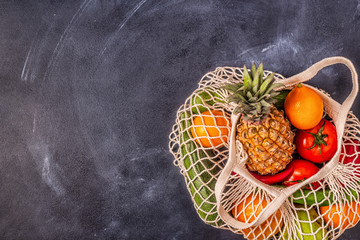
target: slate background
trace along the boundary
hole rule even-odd
[[[173,165],[173,158],[168,149],[168,138],[178,108],[195,89],[201,77],[218,66],[238,66],[263,61],[267,69],[289,76],[296,74],[325,57],[340,55],[349,58],[359,71],[360,57],[360,1],[235,1],[114,0],[34,1],[1,1],[0,6],[0,239],[235,239],[244,239],[240,236],[205,225],[196,214],[179,169]],[[323,69],[310,83],[326,90],[337,100],[344,100],[351,88],[348,71],[343,65]],[[345,232],[340,239],[358,239],[358,226]],[[353,107],[354,113],[360,118],[359,97]]]

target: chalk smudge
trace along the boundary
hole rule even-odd
[[[266,47],[261,50],[262,53],[267,51],[272,48],[276,47],[276,45],[270,45]]]
[[[28,82],[29,80],[29,73],[34,60],[36,57],[37,50],[39,46],[41,41],[39,32],[38,30],[36,37],[32,42],[31,46],[27,54],[24,65],[22,71],[21,76],[21,80],[25,82]],[[30,76],[30,82],[33,82],[35,77],[32,73]]]
[[[360,17],[360,2],[359,0],[355,11],[355,12],[353,16],[353,20],[358,19],[356,18]]]
[[[93,0],[85,0],[81,5],[70,21],[60,38],[56,45],[54,50],[47,68],[44,76],[44,80],[48,78],[48,76],[51,72],[56,63],[61,52],[64,46],[64,42],[65,42],[71,29],[92,1]]]
[[[28,145],[30,151],[32,155],[35,160],[41,175],[42,180],[59,196],[62,196],[66,194],[66,190],[61,183],[57,175],[55,170],[61,170],[59,166],[55,162],[54,164],[52,156],[50,152],[48,144],[45,143],[40,140],[33,139]]]
[[[129,20],[140,8],[147,0],[143,0],[137,4],[125,17],[123,21],[119,24],[116,30],[106,41],[103,48],[100,53],[100,56],[102,56],[107,49],[110,43],[126,24]]]

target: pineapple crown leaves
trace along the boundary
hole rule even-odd
[[[253,63],[250,70],[247,69],[246,65],[244,65],[243,72],[243,83],[227,84],[222,87],[232,93],[231,94],[227,102],[233,102],[237,105],[234,111],[236,113],[242,112],[245,121],[260,122],[266,118],[270,112],[270,111],[276,101],[275,97],[280,93],[276,89],[284,85],[280,83],[275,83],[274,73],[269,74],[264,80],[263,77],[263,62],[258,67]]]

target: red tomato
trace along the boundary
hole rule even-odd
[[[336,152],[337,148],[337,135],[335,126],[330,122],[326,120],[322,119],[318,125],[311,129],[305,130],[297,130],[294,142],[295,142],[297,152],[299,153],[301,157],[307,160],[317,163],[322,163],[327,161],[331,159]]]
[[[319,171],[319,168],[313,163],[309,161],[300,159],[296,159],[291,162],[288,166],[289,167],[293,167],[293,170],[294,169],[292,173],[288,178],[284,180],[283,185],[288,186],[290,186],[296,184],[305,180],[309,178],[315,174]],[[315,182],[311,184],[315,190],[316,189],[321,186],[319,182]]]
[[[344,142],[345,150],[346,155],[344,155],[344,149],[343,147],[341,151],[340,162],[342,162],[344,164],[351,163],[353,162],[357,164],[360,164],[360,146],[358,141],[351,139],[353,140],[348,140]],[[355,147],[354,145],[355,143]]]
[[[356,177],[360,178],[360,172],[358,169],[360,168],[358,167],[360,164],[360,148],[359,141],[355,140],[356,139],[352,139],[344,142],[344,146],[341,150],[341,154],[339,160],[341,163],[346,164],[356,164],[354,167],[354,172]],[[344,155],[344,149],[345,147],[345,151],[346,155]],[[355,143],[355,147],[354,145]]]

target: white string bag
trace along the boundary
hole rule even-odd
[[[240,115],[232,114],[234,107],[226,102],[229,93],[220,87],[227,83],[238,83],[243,81],[243,69],[228,67],[218,68],[214,71],[208,73],[201,79],[199,86],[178,110],[176,122],[170,135],[170,142],[169,147],[175,158],[174,165],[179,166],[184,177],[193,200],[195,208],[204,222],[219,228],[229,229],[234,232],[242,234],[249,239],[336,239],[348,228],[354,226],[360,218],[360,163],[353,162],[348,164],[339,163],[339,158],[347,157],[360,158],[359,146],[360,138],[360,122],[350,110],[358,91],[358,79],[356,71],[353,65],[348,59],[341,57],[331,57],[318,62],[303,72],[286,79],[279,74],[275,75],[276,80],[284,84],[284,88],[291,89],[299,83],[304,82],[314,77],[322,68],[339,63],[345,64],[351,70],[353,87],[350,94],[341,105],[323,91],[307,85],[319,93],[324,103],[325,112],[332,120],[337,129],[338,147],[334,157],[323,166],[317,174],[297,184],[284,188],[270,185],[260,182],[249,173],[245,166],[247,155],[240,142],[235,140],[236,128]],[[204,147],[196,143],[191,134],[191,126],[194,118],[205,110],[217,110],[229,117],[231,123],[228,127],[228,141],[223,141],[222,147]],[[345,145],[352,145],[356,151],[350,156],[345,151]],[[334,208],[337,213],[322,212],[325,204],[330,209]],[[320,181],[320,188],[314,190],[310,183]],[[245,214],[244,209],[248,207],[256,211]],[[340,222],[338,226],[332,225],[340,216]],[[264,70],[264,79],[270,72]],[[239,222],[239,216],[246,217]],[[325,221],[326,217],[331,219]]]

